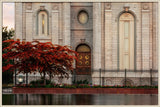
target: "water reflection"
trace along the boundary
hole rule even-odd
[[[138,94],[132,95],[134,94],[3,94],[2,97],[2,104],[5,105],[157,105],[158,103],[158,95],[156,94],[151,95],[147,94],[140,95]]]

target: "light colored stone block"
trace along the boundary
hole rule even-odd
[[[59,29],[59,16],[58,18],[59,14],[58,10],[54,10],[53,12],[52,10],[52,43],[54,44],[58,44],[58,39],[59,35],[58,31],[59,33],[58,27]]]
[[[93,54],[94,52],[93,57],[93,63],[92,61],[93,65],[93,69],[96,70],[101,68],[101,23],[102,25],[101,20],[101,3],[93,3]]]

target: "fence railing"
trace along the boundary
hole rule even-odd
[[[153,69],[147,70],[126,70],[128,69],[122,70],[106,70],[101,69],[97,70],[91,70],[91,75],[77,75],[75,69],[71,76],[70,81],[74,81],[82,79],[88,79],[88,80],[90,84],[107,85],[125,85],[125,86],[130,84],[133,85],[158,85],[158,70],[151,70]],[[33,80],[37,80],[41,78],[41,77],[37,75],[33,75],[31,76],[27,74],[25,74],[21,76],[13,74],[14,85],[19,84],[22,82],[24,84],[28,84]],[[58,83],[59,82],[61,81],[62,84],[63,80],[58,80],[60,78],[57,78]],[[46,78],[49,78],[49,76],[46,76]],[[54,80],[55,78],[51,79]],[[7,80],[6,77],[5,80]],[[22,80],[24,81],[21,81]]]
[[[104,70],[101,69],[97,70],[92,70],[92,79],[96,80],[98,80],[93,82],[97,84],[99,83],[99,85],[112,85],[110,84],[119,85],[125,85],[123,86],[130,85],[150,85],[150,86],[154,85],[158,85],[158,70],[151,70],[153,69],[147,70],[126,70],[128,69],[122,70]]]

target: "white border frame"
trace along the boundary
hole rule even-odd
[[[0,0],[0,25],[2,25],[2,20],[3,16],[2,12],[3,8],[3,3],[19,2],[129,2],[127,3],[134,2],[158,2],[158,21],[159,19],[158,26],[158,77],[160,77],[160,72],[159,74],[160,66],[160,53],[159,55],[160,51],[160,32],[159,34],[160,28],[160,16],[159,18],[160,12],[160,1],[158,0]],[[158,105],[148,105],[148,107],[157,107],[155,106],[159,107],[160,103],[160,99],[159,96],[160,92],[160,88],[158,88]],[[2,107],[2,78],[0,80],[0,88],[1,86],[0,92],[1,96],[0,97],[0,104]],[[0,46],[1,44],[0,50],[2,50],[2,26],[0,26]],[[0,51],[0,63],[3,63],[2,62],[2,51]],[[2,64],[1,64],[0,69],[1,73],[0,72],[0,77],[2,77]],[[158,80],[158,86],[160,86],[160,78],[158,78],[159,82]],[[113,107],[113,105],[112,105],[104,105],[108,107],[110,107],[108,106]],[[56,105],[54,105],[54,107],[59,107]],[[87,107],[91,107],[94,105],[91,105]],[[131,107],[133,107],[136,105],[131,105]],[[127,106],[125,105],[119,105],[122,106]],[[12,107],[10,106],[4,106],[7,107]],[[75,106],[78,107],[83,107],[81,106]],[[19,106],[17,105],[15,105],[15,107]],[[29,107],[27,106],[22,106],[25,107]],[[41,105],[41,107],[43,106],[45,105]],[[48,104],[47,107],[49,107]],[[38,107],[40,106],[39,104]],[[64,104],[63,106],[65,106]],[[117,104],[116,106],[118,106]],[[142,106],[144,106],[143,104]],[[147,106],[146,104],[145,106]]]

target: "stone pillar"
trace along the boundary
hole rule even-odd
[[[16,38],[14,39],[18,39],[22,40],[22,3],[15,3],[15,24],[16,22],[15,27],[15,35],[17,36],[13,36]]]
[[[54,7],[51,9],[53,9],[52,12],[52,43],[54,44],[58,44],[58,38],[59,32],[58,34],[59,30],[58,27],[59,29],[59,16],[58,18],[59,14],[58,8],[59,10],[59,8],[57,4],[52,6]]]
[[[137,47],[136,48],[135,52],[136,54],[135,59],[136,63],[135,61],[136,70],[141,70],[142,68],[142,44],[141,40],[142,42],[142,36],[141,38],[142,34],[141,30],[142,32],[141,27],[141,11],[138,11],[136,14],[136,18],[135,16],[136,20],[134,21],[136,21],[135,25],[136,29],[133,30],[136,30],[136,37],[135,38],[136,44],[133,45]],[[140,10],[141,10],[141,4],[138,5],[138,3],[136,8]]]
[[[152,18],[153,22],[152,28],[153,26],[152,30],[153,28],[153,41],[152,39],[153,43],[153,47],[152,52],[153,50],[152,54],[153,53],[152,59],[153,63],[152,61],[153,65],[153,70],[158,70],[158,62],[157,64],[158,60],[158,47],[159,45],[160,46],[159,44],[158,46],[158,7],[158,3],[153,3],[153,15],[152,16],[153,20]]]
[[[152,16],[153,13],[152,8],[152,3],[149,3],[149,8],[150,6],[149,11],[150,9],[149,14],[149,61],[150,65],[149,63],[150,70],[151,69],[153,65],[152,64],[153,59],[152,61],[153,54],[152,56],[153,51],[152,53],[153,49],[153,46],[152,48],[153,42],[152,43],[153,39],[153,29],[152,31],[153,27]]]
[[[70,46],[70,39],[71,41],[70,36],[70,3],[63,3],[63,45],[66,45]]]
[[[106,3],[101,3],[101,24],[102,22],[101,26],[102,30],[101,28],[101,35],[102,33],[101,40],[102,40],[101,43],[101,50],[104,50],[104,51],[101,52],[101,67],[102,71],[105,70],[105,24],[104,25],[105,21],[105,8],[104,10],[105,6],[104,8],[105,4]],[[103,75],[103,74],[102,73],[102,75]]]
[[[98,71],[101,67],[101,23],[102,25],[101,20],[101,3],[93,3],[93,63],[92,61],[93,65],[93,69],[94,71]]]
[[[112,68],[112,30],[111,32],[112,28],[112,15],[111,4],[110,3],[106,3],[105,6],[105,70],[111,70]]]
[[[26,8],[26,41],[32,41],[33,31],[33,17],[32,4],[28,4],[28,6]]]
[[[59,31],[59,42],[58,40],[59,44],[59,45],[63,45],[63,3],[59,3],[59,21],[60,19],[59,24],[59,29],[58,27]]]
[[[149,70],[150,69],[149,66],[149,5],[146,3],[142,3],[142,70]]]

